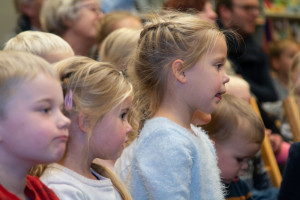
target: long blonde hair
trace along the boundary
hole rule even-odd
[[[203,20],[196,16],[189,14],[171,11],[163,16],[153,17],[150,23],[146,24],[140,35],[137,50],[130,63],[128,66],[128,74],[137,89],[135,102],[134,103],[141,112],[141,121],[140,126],[142,126],[144,120],[152,117],[159,107],[164,96],[166,84],[167,75],[173,61],[177,59],[181,59],[185,61],[182,70],[183,71],[192,67],[206,53],[211,51],[216,42],[219,38],[223,38],[225,41],[225,36],[216,25]]]

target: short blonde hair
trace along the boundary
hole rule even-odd
[[[33,79],[38,75],[42,73],[51,77],[58,80],[58,77],[56,72],[50,64],[43,59],[35,55],[28,53],[24,52],[10,51],[0,51],[0,103],[1,101],[0,110],[0,117],[5,117],[5,106],[7,102],[14,94],[14,93],[18,91],[18,86],[24,83]]]
[[[25,51],[43,57],[50,53],[57,51],[73,52],[74,54],[73,50],[69,44],[63,39],[55,34],[37,31],[24,31],[12,38],[5,44],[4,49],[4,50],[8,50]]]
[[[90,122],[89,120],[90,129],[93,129],[94,126],[107,112],[123,103],[126,98],[133,95],[133,88],[131,84],[124,75],[117,70],[114,66],[108,63],[99,62],[89,58],[81,56],[70,57],[55,64],[54,66],[57,70],[62,83],[62,87],[65,96],[71,89],[73,94],[72,103],[73,105],[71,110],[64,112],[68,116],[81,112],[89,116]]]
[[[42,28],[42,30],[48,32],[53,33],[60,36],[65,33],[68,28],[65,21],[69,20],[73,21],[77,19],[78,15],[79,5],[79,3],[85,0],[44,0],[41,11],[40,16],[40,20]]]
[[[233,95],[229,94],[222,95],[222,99],[217,108],[212,114],[211,121],[207,124],[201,126],[207,133],[211,139],[218,143],[222,144],[227,142],[231,137],[234,132],[242,129],[247,133],[242,136],[250,142],[262,144],[265,135],[264,128],[263,124],[261,120],[247,102]]]
[[[100,53],[100,60],[105,62],[109,62],[116,66],[117,68],[121,69],[126,67],[129,59],[132,53],[134,53],[136,49],[139,37],[141,31],[139,30],[132,29],[128,28],[122,28],[114,31],[106,37],[101,46]]]

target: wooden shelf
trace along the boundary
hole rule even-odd
[[[267,18],[273,18],[286,19],[299,20],[300,18],[300,14],[296,13],[271,13],[265,12],[264,15]]]

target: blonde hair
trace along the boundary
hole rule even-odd
[[[60,52],[62,51],[69,52],[73,52],[73,50],[69,44],[63,39],[55,34],[37,31],[24,31],[12,38],[5,44],[4,49],[4,50],[8,50],[25,51],[39,56],[44,57],[48,54],[56,51]]]
[[[89,127],[88,144],[92,130],[96,124],[106,113],[115,108],[125,101],[129,97],[133,96],[133,87],[126,77],[121,73],[112,65],[108,63],[100,62],[94,60],[87,57],[79,56],[73,56],[75,57],[68,58],[57,63],[53,66],[57,69],[61,81],[64,95],[68,94],[72,89],[72,106],[71,110],[64,109],[64,113],[70,118],[71,118],[81,112],[88,116],[87,121]],[[130,195],[122,184],[118,179],[115,174],[106,167],[101,165],[91,164],[93,169],[100,174],[110,179],[115,187],[119,192],[123,199],[131,199]],[[46,168],[43,164],[35,167],[31,170],[30,174],[40,176]]]
[[[66,23],[67,19],[72,21],[76,20],[78,16],[78,12],[79,8],[80,8],[79,3],[85,1],[83,0],[44,0],[41,11],[40,16],[40,20],[42,28],[44,31],[53,33],[59,35],[63,35],[68,28],[68,27]]]
[[[299,43],[295,40],[290,38],[286,38],[284,39],[272,41],[269,45],[269,57],[271,58],[275,57],[276,58],[280,57],[285,48],[289,47],[289,46],[291,43],[299,45]]]
[[[91,129],[107,112],[123,103],[126,98],[133,95],[133,89],[131,84],[124,75],[117,70],[114,66],[108,63],[99,62],[89,58],[81,56],[75,56],[59,62],[54,66],[57,70],[62,83],[62,87],[65,96],[71,89],[73,94],[72,98],[73,100],[73,105],[71,110],[65,111],[67,116],[81,112],[82,112],[89,116]]]
[[[112,32],[118,28],[117,26],[118,22],[126,18],[131,18],[136,19],[136,20],[141,22],[142,23],[140,18],[134,14],[128,11],[124,11],[118,10],[120,11],[114,11],[107,14],[99,21],[99,29],[97,39],[97,44],[98,44],[102,43],[107,36]]]
[[[159,107],[165,93],[167,75],[173,61],[177,59],[181,59],[184,60],[182,71],[193,67],[197,61],[201,58],[208,52],[210,52],[216,43],[220,38],[225,40],[225,35],[215,25],[204,20],[196,16],[188,14],[176,12],[171,12],[160,17],[153,18],[152,22],[146,25],[145,26],[141,33],[136,53],[128,67],[128,73],[137,88],[137,95],[139,99],[136,99],[136,103],[143,115],[141,119],[143,123],[144,120],[152,117]]]
[[[100,53],[100,60],[104,62],[109,62],[116,66],[121,70],[122,68],[126,68],[128,62],[131,55],[136,49],[139,37],[140,31],[141,30],[137,30],[128,28],[121,28],[114,31],[106,37],[101,46]]]
[[[213,114],[211,120],[208,124],[201,126],[207,133],[211,139],[218,143],[222,144],[227,142],[232,136],[233,132],[239,130],[244,130],[246,133],[242,136],[250,142],[257,143],[262,143],[265,135],[264,128],[261,120],[247,102],[241,99],[230,94],[226,94],[222,96],[222,100]]]
[[[295,95],[299,96],[300,80],[299,78],[297,79],[292,75],[294,75],[296,70],[300,68],[300,52],[298,52],[294,57],[290,68],[289,75],[289,84],[288,91],[289,89],[289,94],[297,94]]]
[[[35,55],[24,52],[11,51],[5,50],[7,51],[0,51],[0,103],[1,101],[0,110],[0,117],[5,117],[5,106],[7,102],[14,94],[14,93],[18,91],[18,86],[24,83],[33,79],[37,76],[42,73],[51,77],[58,80],[58,77],[56,72],[50,64],[43,59]]]

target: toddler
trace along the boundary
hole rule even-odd
[[[218,165],[221,171],[221,176],[222,180],[226,185],[227,192],[226,197],[227,200],[240,199],[252,199],[250,191],[246,183],[239,179],[238,176],[241,170],[248,168],[247,160],[252,157],[260,150],[264,137],[264,127],[260,119],[252,109],[248,103],[239,98],[229,94],[226,94],[214,113],[212,113],[212,117],[210,123],[201,126],[206,130],[209,136],[215,143],[216,152],[218,156]]]

